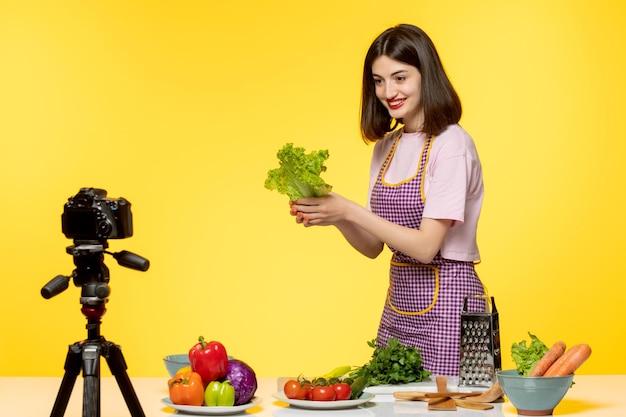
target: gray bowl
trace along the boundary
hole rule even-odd
[[[172,378],[180,368],[184,368],[182,367],[190,366],[190,363],[188,354],[174,354],[172,355],[168,355],[163,358],[164,363],[168,373]]]
[[[496,377],[509,401],[514,405],[517,410],[518,415],[533,416],[539,416],[552,415],[554,409],[559,403],[565,395],[572,383],[574,375],[573,374],[561,377],[532,377],[520,376],[515,368],[512,370],[506,370],[497,372]]]

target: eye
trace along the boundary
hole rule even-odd
[[[373,81],[374,85],[379,86],[383,84],[383,80],[379,78],[374,78]]]
[[[400,82],[404,82],[406,80],[406,76],[404,75],[399,75],[396,77],[396,81]]]

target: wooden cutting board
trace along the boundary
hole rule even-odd
[[[429,398],[428,403],[428,409],[432,410],[455,411],[457,408],[455,400],[449,397],[443,397],[441,398]],[[436,380],[437,390],[438,393],[443,393],[447,392],[447,377],[443,376],[436,376]]]

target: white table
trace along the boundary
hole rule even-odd
[[[426,402],[405,402],[395,401],[391,395],[377,394],[372,402],[363,407],[346,410],[336,410],[314,411],[294,408],[275,400],[271,395],[277,391],[277,378],[260,378],[256,395],[263,400],[258,406],[251,408],[241,415],[284,417],[373,417],[410,416],[414,415],[443,417],[447,416],[466,417],[493,416],[491,417],[517,416],[515,408],[507,401],[495,405],[494,409],[486,411],[468,410],[459,407],[456,411],[428,411]],[[581,375],[574,378],[575,384],[569,391],[554,412],[555,416],[600,417],[615,417],[626,416],[626,375]],[[49,416],[61,382],[61,378],[51,377],[6,377],[0,377],[0,417],[40,417]],[[160,400],[168,396],[167,378],[130,378],[139,399],[146,417],[160,417],[177,414],[174,410],[164,405]],[[102,377],[101,382],[101,417],[129,417],[130,413],[115,381],[112,377]],[[65,417],[82,417],[82,396],[83,378],[79,376],[65,413]]]

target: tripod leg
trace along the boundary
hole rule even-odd
[[[145,417],[144,413],[126,370],[127,370],[127,366],[120,348],[119,346],[111,342],[106,342],[107,346],[105,357],[112,374],[115,378],[127,405],[132,417]]]
[[[79,343],[74,344],[69,346],[68,352],[66,356],[66,361],[64,366],[65,372],[51,413],[51,417],[62,417],[66,410],[74,385],[81,368],[81,347]]]
[[[98,342],[87,341],[84,345],[82,358],[84,386],[83,393],[83,417],[100,417],[100,357],[102,350]]]

